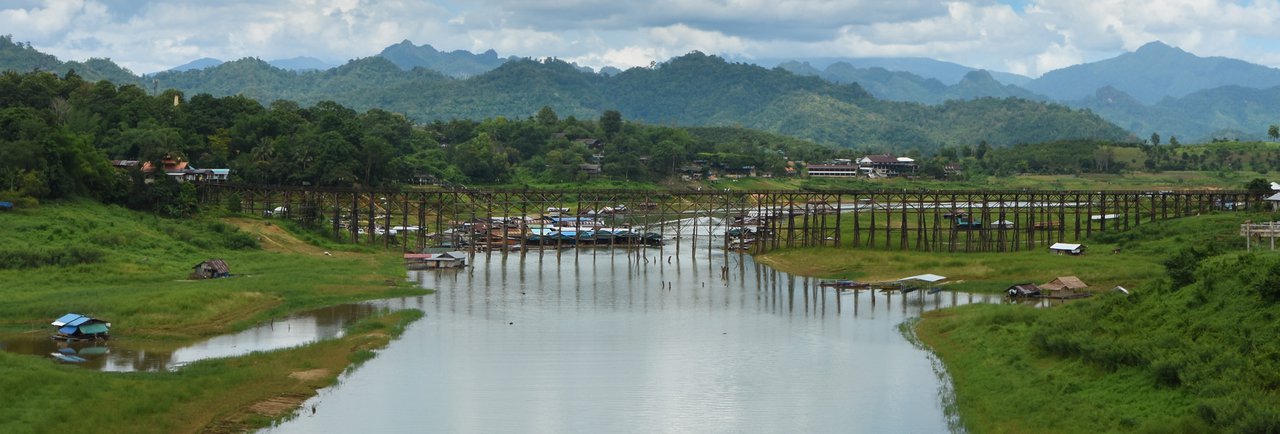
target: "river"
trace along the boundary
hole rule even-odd
[[[898,326],[926,310],[975,302],[999,302],[999,296],[955,293],[892,295],[867,291],[843,295],[808,278],[790,276],[754,262],[749,256],[709,249],[692,249],[687,245],[643,249],[588,249],[477,254],[465,270],[410,272],[409,277],[437,294],[380,302],[389,308],[420,308],[427,313],[379,355],[306,403],[300,416],[268,431],[275,433],[425,432],[530,433],[730,432],[735,433],[819,432],[938,433],[951,429],[941,401],[948,386],[928,353],[909,343]]]

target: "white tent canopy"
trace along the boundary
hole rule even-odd
[[[930,283],[934,283],[946,279],[946,277],[934,274],[923,274],[919,275],[899,279],[899,281],[906,281],[913,280],[922,281]]]

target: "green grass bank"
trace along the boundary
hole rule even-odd
[[[286,223],[233,215],[208,215],[187,219],[167,219],[88,201],[65,201],[0,214],[0,334],[52,332],[47,322],[69,311],[111,320],[112,336],[176,347],[210,336],[243,329],[271,318],[320,307],[364,300],[429,293],[406,282],[397,253],[324,244],[323,239]],[[318,388],[332,384],[345,369],[370,357],[422,314],[417,311],[388,312],[356,323],[345,337],[296,348],[193,363],[176,372],[106,373],[55,363],[46,358],[0,352],[0,422],[0,432],[73,432],[89,427],[102,432],[237,432],[262,426],[289,414]],[[192,265],[210,258],[226,259],[235,278],[187,281]]]
[[[1109,285],[1131,279],[1132,295],[1108,293],[1056,307],[1039,309],[1018,305],[975,305],[930,312],[916,326],[917,335],[940,356],[952,379],[961,421],[971,433],[1055,432],[1060,433],[1134,432],[1280,432],[1280,254],[1270,251],[1246,253],[1237,225],[1245,220],[1266,221],[1275,216],[1264,214],[1214,214],[1145,225],[1135,230],[1097,235],[1088,244],[1124,247],[1120,255],[1092,254],[1077,258],[1103,257],[1116,263],[1077,261],[1071,267],[1040,253],[918,255],[879,251],[832,255],[831,249],[784,251],[761,258],[789,271],[834,277],[875,276],[898,265],[907,268],[892,277],[950,266],[939,274],[969,277],[959,290],[1001,290],[1010,279],[1005,274],[1044,269],[1047,276],[1069,274]],[[879,266],[870,256],[899,257]]]

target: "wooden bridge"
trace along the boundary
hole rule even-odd
[[[785,247],[818,246],[952,252],[994,252],[1039,249],[1056,242],[1077,242],[1099,232],[1125,230],[1146,223],[1215,211],[1244,210],[1260,198],[1246,191],[1045,191],[1029,190],[953,191],[937,190],[871,191],[689,191],[597,190],[575,191],[522,190],[385,190],[204,184],[198,188],[202,205],[238,207],[240,211],[294,220],[329,233],[335,240],[415,250],[436,246],[470,249],[509,249],[527,229],[552,216],[590,218],[593,225],[627,229],[642,234],[660,234],[670,242],[755,252]]]

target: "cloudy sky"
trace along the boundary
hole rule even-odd
[[[204,56],[228,60],[251,56],[268,60],[308,55],[336,63],[377,54],[382,48],[406,39],[440,49],[495,50],[502,56],[555,57],[594,67],[646,65],[695,50],[744,58],[847,57],[929,57],[977,67],[1036,76],[1055,68],[1112,57],[1157,39],[1202,56],[1225,56],[1280,67],[1280,0],[977,0],[944,2],[919,0],[376,0],[5,0],[0,1],[0,31],[66,61],[106,56],[137,73],[160,71]]]

